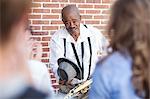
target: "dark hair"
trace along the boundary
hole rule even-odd
[[[126,49],[129,52],[133,60],[132,67],[132,78],[131,80],[134,86],[136,94],[141,97],[147,99],[149,99],[150,97],[150,78],[149,80],[150,73],[149,75],[150,69],[150,23],[150,0],[117,0],[114,5],[112,9],[112,14],[110,19],[109,28],[109,34],[110,34],[112,38],[110,39],[112,40],[110,46],[112,47],[113,51],[119,51],[124,53]]]
[[[17,24],[24,15],[27,15],[27,12],[29,8],[30,4],[30,0],[0,0],[0,29],[1,43],[3,44],[9,39],[10,33],[11,30],[14,25]]]

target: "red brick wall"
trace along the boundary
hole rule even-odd
[[[50,52],[49,42],[52,35],[56,30],[60,29],[63,25],[63,24],[61,21],[61,9],[65,6],[69,4],[76,4],[76,5],[79,9],[81,14],[82,22],[86,24],[90,24],[96,27],[106,36],[107,36],[106,30],[106,25],[108,21],[110,11],[110,7],[112,2],[112,0],[32,0],[32,6],[31,13],[29,17],[30,21],[30,23],[34,32],[33,34],[35,34],[32,36],[38,40],[38,42],[41,42],[43,47],[43,54],[41,60],[43,62],[47,64],[49,68],[49,50]],[[55,86],[55,81],[56,80],[52,79],[54,84]]]

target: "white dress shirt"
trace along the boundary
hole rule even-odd
[[[89,47],[89,43],[87,38],[90,37],[92,52],[92,58],[91,62],[90,75],[92,74],[95,68],[95,65],[97,61],[98,57],[98,53],[103,53],[105,49],[108,45],[108,42],[105,37],[101,34],[99,30],[91,26],[85,26],[82,24],[80,24],[80,34],[76,42],[68,32],[65,28],[59,30],[55,33],[54,34],[51,39],[50,49],[50,65],[58,81],[59,78],[57,74],[58,64],[57,65],[57,60],[60,58],[64,58],[64,37],[66,40],[66,58],[72,61],[76,64],[78,65],[74,52],[72,48],[71,43],[74,43],[76,51],[78,55],[80,63],[82,63],[82,59],[81,42],[85,43],[84,44],[84,55],[83,59],[84,69],[84,79],[82,80],[73,80],[73,83],[78,83],[87,80],[89,71],[90,53]]]

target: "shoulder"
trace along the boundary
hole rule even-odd
[[[61,28],[63,29],[58,30],[52,35],[51,39],[54,39],[52,40],[57,39],[67,36],[66,35],[67,30],[65,28]]]
[[[99,29],[91,25],[87,25],[88,28],[92,30],[99,31]]]
[[[113,73],[115,72],[118,73],[122,71],[123,70],[128,70],[126,71],[130,70],[130,68],[132,63],[131,60],[132,62],[130,55],[125,55],[119,52],[114,52],[101,62],[97,63],[97,68],[100,68],[97,70],[100,70],[102,72],[110,71],[108,72]]]
[[[130,58],[129,54],[122,53],[117,51],[118,52],[113,52],[110,56],[109,54],[108,58],[105,60],[114,64],[118,64],[119,62],[119,64],[123,62],[124,63],[129,63],[127,62],[131,59]]]
[[[116,84],[116,82],[115,84],[116,79],[125,79],[122,77],[125,77],[131,74],[131,61],[129,57],[130,56],[126,56],[122,54],[119,52],[114,52],[105,59],[104,60],[99,62],[96,67],[95,70],[94,74],[93,75],[94,80],[97,82],[104,82],[103,84],[110,90],[112,90],[108,88],[112,88],[109,86],[112,86]]]
[[[115,93],[115,96],[119,97],[122,93],[123,92],[127,92],[125,86],[128,88],[128,84],[125,82],[128,82],[130,78],[131,72],[131,61],[130,56],[122,54],[123,53],[118,52],[114,52],[101,62],[98,63],[94,73],[93,79],[94,85],[93,83],[93,88],[91,92],[94,92],[91,95],[96,91],[97,96],[99,96],[107,98],[112,98],[113,94],[114,96],[114,92],[116,92],[118,93]],[[114,99],[116,99],[115,97]]]
[[[39,61],[33,60],[29,60],[28,62],[29,68],[32,72],[36,72],[40,74],[41,73],[43,73],[47,71],[47,68],[45,64]]]
[[[87,26],[87,30],[88,28],[90,32],[97,38],[102,39],[104,36],[100,31],[99,29],[91,25],[85,25]]]
[[[87,29],[91,29],[89,30],[99,32],[101,31],[95,27],[91,25],[85,25]]]

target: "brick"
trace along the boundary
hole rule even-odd
[[[61,9],[52,9],[51,12],[53,13],[57,13],[61,14]]]
[[[85,21],[85,24],[99,24],[101,22],[97,21],[93,21],[95,20],[91,21]]]
[[[37,7],[41,7],[41,4],[39,3],[32,3],[32,8]]]
[[[52,0],[52,2],[68,2],[68,0]]]
[[[29,15],[29,19],[41,19],[41,15],[40,14],[38,15]]]
[[[60,4],[60,8],[62,8],[66,6],[66,4]]]
[[[58,26],[42,26],[42,30],[58,30]]]
[[[101,19],[100,15],[96,15],[95,14],[94,19]]]
[[[48,32],[32,32],[32,35],[48,35]]]
[[[52,73],[54,76],[54,74],[51,68],[49,69],[49,73]]]
[[[50,10],[48,9],[33,9],[33,13],[50,13]]]
[[[84,14],[85,10],[79,10],[80,12],[80,14]]]
[[[34,2],[50,2],[50,0],[31,0]]]
[[[51,37],[42,37],[42,41],[50,41]]]
[[[59,89],[59,85],[57,84],[58,85],[53,85],[51,86],[55,89]]]
[[[106,26],[94,26],[99,29],[101,29],[99,30],[105,29],[108,27]]]
[[[43,48],[43,52],[49,52],[51,50],[48,48]]]
[[[63,22],[61,20],[59,21],[54,20],[54,22],[52,19],[51,24],[63,24]]]
[[[101,0],[86,0],[86,3],[101,3]]]
[[[85,3],[85,0],[70,0],[70,2],[75,3]]]
[[[52,78],[56,78],[55,75],[51,75],[50,77]]]
[[[39,26],[32,26],[32,30],[34,31],[35,30],[40,30],[42,28]]]
[[[40,44],[42,44],[42,46],[48,46],[48,42],[45,42]]]
[[[33,20],[32,23],[35,24],[49,24],[49,21],[41,20]]]
[[[86,10],[86,13],[89,14],[100,14],[100,10]]]
[[[41,61],[45,63],[48,63],[49,61],[49,59],[42,59]]]
[[[102,10],[102,14],[110,14],[110,10]]]
[[[46,53],[42,54],[42,57],[48,57],[48,55],[49,54]]]
[[[50,8],[59,8],[59,4],[47,4],[45,3],[44,2],[43,7]]]
[[[80,8],[93,8],[93,5],[85,4],[87,5],[83,4],[78,6]]]
[[[93,17],[95,18],[93,19],[109,19],[109,15],[97,15]]]
[[[51,80],[52,85],[53,84],[56,83],[56,80]]]
[[[41,41],[41,37],[30,37],[33,39],[37,41]]]
[[[84,19],[92,19],[92,15],[82,15],[81,18]]]
[[[102,19],[101,24],[108,24],[108,20],[103,21]]]
[[[105,8],[105,9],[110,7],[108,6],[110,5],[94,5],[94,8],[101,8],[99,9]]]
[[[43,17],[41,18],[46,19],[58,19],[59,17],[59,15],[43,15]]]
[[[109,0],[102,0],[102,3],[111,3],[113,1]]]

